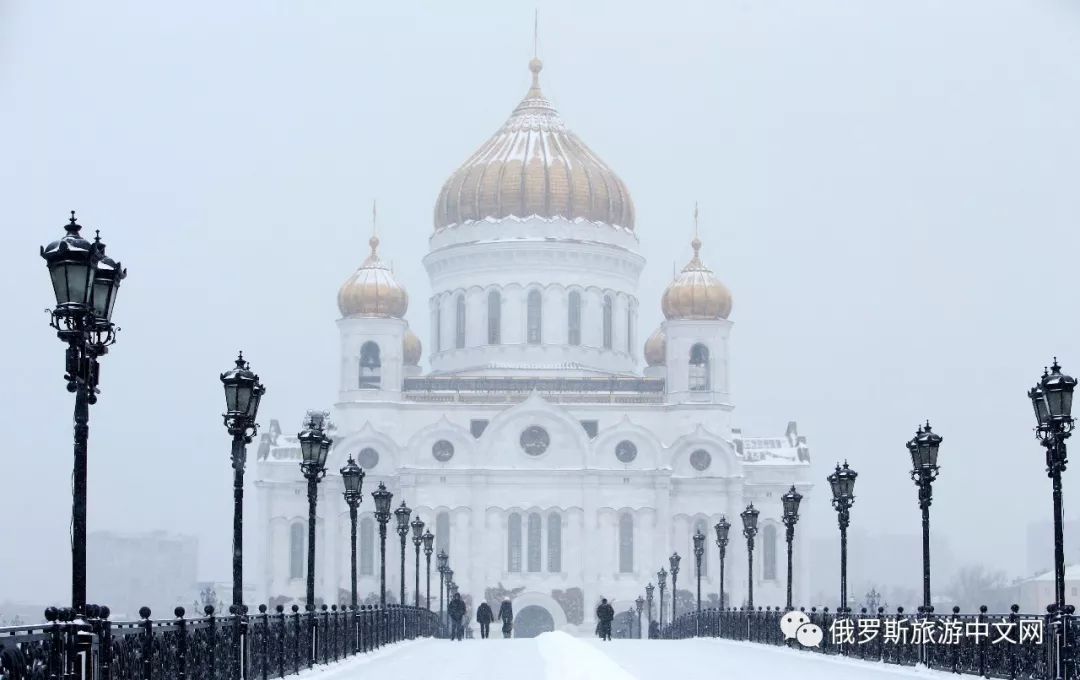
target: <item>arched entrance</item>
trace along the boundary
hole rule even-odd
[[[514,630],[513,634],[515,638],[530,638],[535,637],[544,632],[554,631],[554,620],[551,614],[546,608],[536,605],[530,605],[515,613],[513,625]]]

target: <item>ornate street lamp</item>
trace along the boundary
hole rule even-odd
[[[725,575],[725,566],[726,548],[728,544],[729,538],[730,523],[726,520],[726,516],[722,516],[714,528],[716,535],[716,544],[719,548],[720,570],[720,609],[723,610],[725,603],[725,593],[724,589]]]
[[[642,620],[641,618],[645,602],[644,598],[639,595],[635,600],[635,605],[639,639],[643,637],[642,624]]]
[[[441,622],[444,618],[444,589],[446,578],[446,573],[448,569],[448,555],[444,550],[439,550],[437,557],[437,570],[440,576],[439,605],[439,617]]]
[[[698,529],[693,536],[694,554],[695,558],[697,587],[696,608],[698,619],[700,619],[701,605],[701,565],[704,552],[705,535]]]
[[[671,598],[672,602],[672,623],[674,624],[677,614],[677,578],[679,571],[679,566],[681,558],[676,551],[669,558],[669,563],[672,582],[672,594]]]
[[[343,496],[349,508],[351,531],[350,535],[351,563],[350,579],[351,585],[351,604],[355,611],[358,604],[357,579],[357,512],[358,506],[362,501],[362,485],[365,474],[350,455],[345,466],[340,471],[344,486]]]
[[[420,574],[419,565],[420,549],[423,538],[424,523],[418,516],[409,523],[412,530],[412,540],[415,550],[415,565],[414,570],[415,582],[414,586],[415,606],[419,610],[419,578]]]
[[[925,427],[919,427],[914,437],[906,443],[912,462],[913,468],[910,473],[912,479],[918,487],[918,500],[922,515],[923,593],[923,603],[919,610],[924,613],[932,613],[930,579],[930,507],[932,500],[932,485],[939,473],[937,462],[939,448],[943,438],[932,431],[928,420]]]
[[[232,437],[231,461],[234,473],[233,556],[233,605],[242,606],[243,591],[242,587],[243,483],[246,458],[246,444],[250,443],[257,432],[256,418],[260,401],[265,389],[256,374],[251,371],[241,352],[238,357],[233,368],[219,376],[224,388],[226,400],[226,411],[223,415],[223,420],[228,432]],[[234,627],[238,637],[239,627]]]
[[[660,594],[659,597],[659,623],[662,628],[664,623],[665,613],[664,595],[666,586],[667,571],[662,567],[657,573],[657,582]]]
[[[315,581],[315,559],[317,484],[326,474],[325,464],[332,441],[325,433],[328,422],[328,413],[319,411],[307,411],[304,428],[297,436],[301,449],[302,460],[300,464],[303,476],[307,479],[307,493],[309,506],[307,578],[306,606],[308,611],[315,611],[314,585]]]
[[[782,520],[786,528],[787,558],[787,576],[786,609],[790,611],[793,607],[792,599],[793,562],[792,558],[795,527],[799,519],[799,507],[803,497],[793,484],[788,492],[781,497],[783,512]]]
[[[400,541],[400,591],[399,602],[403,607],[405,604],[405,568],[406,560],[405,553],[407,540],[410,528],[409,525],[411,510],[402,498],[400,506],[395,511],[395,517],[397,521],[397,531]]]
[[[650,582],[645,586],[647,606],[647,619],[650,625],[650,631],[653,620],[653,601],[655,586]]]
[[[841,538],[841,593],[840,614],[848,614],[847,601],[847,529],[850,523],[850,509],[854,500],[853,487],[858,474],[845,461],[842,467],[837,465],[834,472],[827,477],[833,494],[832,503],[838,514],[838,522]]]
[[[376,508],[375,517],[379,525],[380,547],[380,603],[384,608],[386,604],[386,540],[387,530],[386,526],[390,518],[390,510],[393,494],[387,490],[383,482],[380,482],[376,491],[372,493]]]
[[[757,526],[759,511],[753,507],[751,502],[740,515],[743,523],[743,534],[747,541],[748,565],[748,607],[753,608],[753,560],[754,538],[757,532]]]
[[[40,249],[41,256],[46,262],[54,292],[55,306],[50,312],[50,324],[61,341],[67,344],[65,374],[68,391],[75,393],[73,450],[71,547],[72,553],[72,607],[79,617],[86,613],[86,536],[88,463],[87,458],[89,407],[97,401],[99,370],[98,358],[106,353],[115,340],[116,329],[111,318],[119,286],[127,272],[121,265],[105,255],[105,245],[97,236],[92,244],[80,235],[81,228],[72,212],[63,237]]]
[[[1073,608],[1065,603],[1065,579],[1063,521],[1063,507],[1061,473],[1067,468],[1066,440],[1071,436],[1075,421],[1071,415],[1073,393],[1077,383],[1076,379],[1063,373],[1055,357],[1050,371],[1044,373],[1040,381],[1029,393],[1037,419],[1036,435],[1046,450],[1046,466],[1048,475],[1052,481],[1052,490],[1054,521],[1054,533],[1055,599],[1051,612],[1054,619],[1054,635],[1058,652],[1055,661],[1056,678],[1071,677],[1075,671],[1068,625]]]
[[[426,562],[426,608],[429,612],[431,608],[430,588],[431,582],[431,560],[433,549],[434,536],[428,529],[422,536],[423,546]]]

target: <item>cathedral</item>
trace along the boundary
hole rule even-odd
[[[675,551],[683,557],[678,589],[694,591],[693,534],[700,529],[708,538],[702,565],[702,598],[715,607],[720,588],[719,558],[712,527],[724,514],[732,524],[725,568],[726,604],[739,606],[746,596],[747,561],[739,514],[749,502],[761,512],[753,565],[755,604],[783,605],[787,573],[780,497],[793,483],[805,497],[810,495],[808,447],[792,421],[776,436],[745,436],[737,425],[729,383],[732,295],[706,263],[704,244],[694,235],[692,256],[658,299],[665,321],[645,336],[639,335],[637,287],[647,262],[639,251],[633,202],[627,186],[565,123],[540,88],[541,61],[530,61],[532,85],[503,126],[446,180],[434,203],[434,230],[423,262],[429,275],[427,373],[419,368],[424,346],[409,326],[410,296],[385,262],[374,235],[369,254],[338,291],[340,347],[339,390],[331,414],[334,441],[318,494],[316,596],[326,603],[349,601],[350,524],[339,470],[351,455],[366,473],[358,527],[358,575],[361,600],[379,591],[378,531],[370,492],[381,482],[434,532],[436,551],[447,551],[461,593],[475,609],[481,600],[511,596],[521,636],[547,629],[592,633],[596,604],[605,597],[624,613]],[[306,574],[307,502],[298,442],[274,421],[262,436],[254,469],[260,592],[264,601],[303,604]],[[387,541],[387,592],[397,601],[400,546],[392,518]],[[414,548],[407,545],[406,600],[413,602]],[[796,602],[806,564],[796,537]],[[438,576],[433,567],[432,606],[438,608]],[[671,578],[665,604],[670,620]],[[421,602],[425,581],[421,554]]]

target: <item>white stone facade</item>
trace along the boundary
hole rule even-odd
[[[642,371],[641,347],[650,329],[638,328],[638,280],[646,264],[633,229],[547,209],[539,214],[480,219],[438,226],[423,260],[430,277],[428,359],[430,371],[422,376],[402,360],[407,321],[391,316],[348,316],[337,321],[341,337],[340,388],[332,412],[334,444],[318,494],[316,594],[326,602],[342,602],[349,587],[349,522],[339,470],[351,454],[365,470],[365,499],[360,509],[359,586],[362,598],[379,590],[378,535],[370,493],[381,481],[436,533],[436,548],[448,550],[456,581],[475,609],[488,588],[520,589],[514,609],[536,606],[546,610],[556,628],[592,632],[594,606],[605,596],[623,613],[676,550],[683,558],[678,589],[694,591],[693,532],[702,527],[707,537],[702,588],[705,597],[721,588],[713,526],[724,514],[732,524],[725,579],[728,604],[741,605],[746,595],[746,549],[738,513],[751,501],[761,512],[754,563],[755,605],[783,605],[786,573],[780,496],[794,484],[805,497],[810,495],[808,451],[792,422],[783,436],[747,439],[734,424],[727,340],[734,326],[726,317],[666,319],[664,362]],[[263,596],[301,601],[305,590],[307,502],[295,437],[283,435],[275,422],[264,435],[254,467]],[[377,385],[360,382],[360,349],[370,341],[380,346]],[[399,541],[391,521],[387,543],[388,593],[398,594]],[[796,536],[796,602],[799,598],[805,562]],[[412,602],[414,548],[407,544],[406,586]],[[519,109],[541,100],[534,62],[534,88]],[[691,367],[691,355],[707,348],[706,363]],[[547,108],[527,125],[547,126]],[[438,575],[433,568],[433,606],[438,607]],[[528,199],[551,204],[534,186]],[[590,182],[600,162],[590,155]]]

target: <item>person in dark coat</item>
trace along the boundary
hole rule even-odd
[[[500,606],[498,617],[502,622],[502,631],[504,638],[511,638],[513,616],[513,612],[511,602],[509,598],[505,598]]]
[[[596,614],[598,622],[598,633],[602,640],[611,641],[611,628],[614,615],[614,609],[604,597],[596,610]]]
[[[660,630],[658,621],[652,620],[649,625],[649,639],[659,639],[660,635]]]
[[[452,623],[451,636],[451,640],[463,640],[463,619],[465,615],[466,609],[465,603],[460,594],[461,593],[455,593],[448,607],[448,612]]]
[[[481,638],[486,640],[489,636],[490,623],[494,620],[494,615],[490,607],[486,602],[482,602],[479,606],[476,613],[476,620],[480,626]]]

